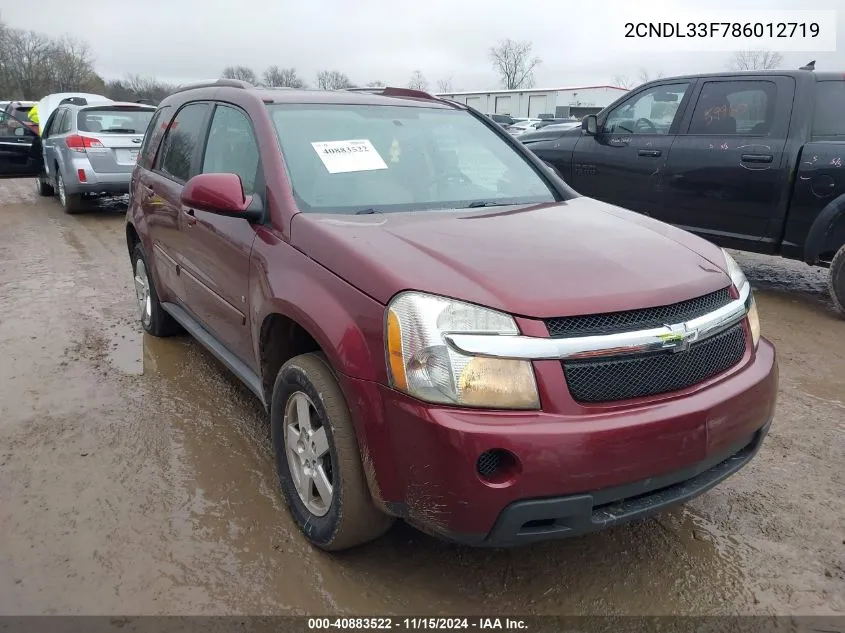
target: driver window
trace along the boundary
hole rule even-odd
[[[606,120],[603,127],[603,133],[620,134],[668,134],[689,85],[687,83],[654,86],[640,93],[611,111]]]

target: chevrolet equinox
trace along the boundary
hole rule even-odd
[[[264,90],[231,79],[183,88],[163,101],[150,121],[132,178],[126,233],[142,327],[156,337],[187,330],[254,392],[268,411],[279,483],[291,515],[311,543],[328,550],[348,548],[380,536],[397,517],[437,537],[474,545],[508,546],[587,532],[652,514],[708,490],[747,464],[759,449],[773,417],[778,378],[775,349],[761,334],[751,284],[729,254],[701,238],[653,219],[576,194],[548,167],[486,116],[467,107],[413,90],[387,88],[377,92]]]

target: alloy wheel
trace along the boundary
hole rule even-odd
[[[329,511],[334,495],[333,471],[328,437],[312,401],[306,394],[296,390],[289,398],[285,408],[284,423],[284,437],[287,460],[293,482],[301,501],[309,512],[316,516],[324,516]]]
[[[143,259],[139,258],[136,260],[134,282],[139,310],[139,315],[143,325],[148,328],[151,322],[152,310],[152,301],[148,276]]]

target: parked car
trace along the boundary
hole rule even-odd
[[[38,125],[31,120],[29,113],[32,108],[37,103],[32,101],[11,101],[6,104],[3,111],[6,115],[5,120],[7,126],[13,130],[17,127],[22,126],[38,134]]]
[[[509,115],[493,113],[487,115],[488,117],[500,125],[506,127],[514,124],[515,122],[513,118]]]
[[[507,126],[505,129],[513,136],[518,136],[527,132],[537,129],[537,127],[542,125],[542,121],[538,119],[527,119],[527,120]]]
[[[378,537],[397,516],[436,536],[475,545],[501,546],[580,534],[647,515],[706,491],[748,463],[761,445],[773,415],[778,379],[775,349],[761,334],[751,286],[730,255],[701,238],[635,213],[578,195],[523,146],[488,119],[463,105],[390,87],[378,94],[344,91],[258,90],[240,81],[221,80],[181,90],[164,99],[153,118],[134,174],[125,230],[142,327],[161,337],[185,329],[241,379],[269,411],[278,478],[291,515],[305,535],[320,548],[338,551]]]
[[[845,316],[845,92],[843,74],[805,71],[753,71],[660,79],[635,89],[598,114],[585,117],[582,130],[522,139],[539,158],[554,166],[571,186],[583,194],[677,225],[722,246],[802,260],[808,264],[829,267],[829,290],[835,304]]]
[[[41,169],[41,162],[39,137],[24,121],[10,114],[6,108],[0,114],[0,176],[35,176]]]
[[[42,98],[38,103],[38,116],[42,129],[46,125],[53,113],[60,105],[67,104],[83,105],[97,103],[112,103],[113,101],[105,96],[94,93],[72,92],[65,92],[63,93],[53,93]]]
[[[44,171],[36,177],[38,193],[44,196],[56,195],[64,210],[70,214],[80,209],[83,194],[121,195],[128,193],[131,174],[135,166],[144,134],[156,108],[141,104],[108,101],[110,102],[87,105],[61,104],[51,115],[43,130],[41,137]]]

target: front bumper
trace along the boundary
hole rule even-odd
[[[536,499],[513,502],[502,511],[490,533],[486,535],[472,535],[454,534],[446,536],[451,540],[477,546],[500,547],[521,545],[541,540],[576,536],[650,516],[662,510],[702,494],[745,466],[758,451],[769,428],[770,422],[747,439],[723,454],[714,456],[695,465],[676,472],[586,494],[543,499]]]
[[[702,493],[746,465],[759,448],[774,413],[778,379],[775,349],[763,338],[758,348],[728,373],[684,391],[643,401],[563,410],[552,398],[545,400],[543,411],[529,412],[484,411],[428,405],[380,384],[340,376],[355,423],[373,496],[383,509],[438,537],[478,545],[506,545],[579,534],[643,516]],[[478,456],[495,449],[508,451],[518,458],[518,473],[505,482],[489,482],[478,473]],[[534,363],[539,386],[548,394],[566,388],[561,364],[553,360]]]

